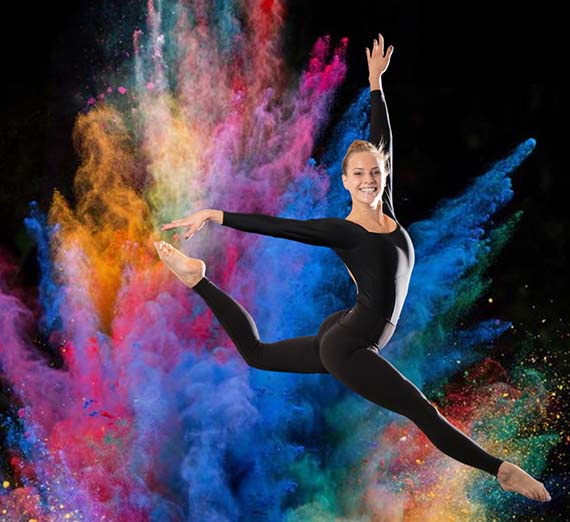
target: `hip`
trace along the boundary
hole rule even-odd
[[[338,315],[337,323],[349,329],[357,336],[363,338],[372,343],[379,349],[383,348],[388,342],[395,332],[396,326],[379,312],[376,310],[365,306],[357,302],[353,307],[344,310]]]

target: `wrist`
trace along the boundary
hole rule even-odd
[[[214,222],[218,224],[222,224],[223,220],[223,211],[219,210],[212,209],[208,209],[206,215],[208,220]]]
[[[381,89],[382,87],[382,85],[381,76],[377,78],[369,78],[370,88],[370,90],[374,90]]]

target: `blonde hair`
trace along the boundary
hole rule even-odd
[[[359,152],[371,152],[377,156],[379,165],[384,178],[385,179],[389,172],[388,168],[389,157],[389,153],[386,149],[386,144],[383,138],[381,139],[377,147],[369,141],[357,139],[352,142],[348,148],[342,162],[342,174],[347,176],[347,169],[349,157],[354,153]]]

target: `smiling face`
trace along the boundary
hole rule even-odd
[[[343,186],[350,192],[353,203],[357,202],[361,202],[369,205],[380,200],[384,189],[385,181],[385,177],[379,163],[379,159],[378,155],[367,151],[353,152],[349,157],[347,162],[346,171],[342,176]]]

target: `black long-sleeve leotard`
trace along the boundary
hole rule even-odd
[[[382,138],[389,151],[389,173],[383,195],[383,211],[397,222],[397,227],[392,233],[371,233],[357,223],[336,217],[302,220],[224,211],[222,224],[244,231],[284,238],[333,249],[344,262],[356,283],[358,291],[356,304],[351,308],[334,311],[321,324],[317,334],[290,338],[270,343],[261,341],[255,322],[245,307],[204,276],[193,288],[206,302],[233,341],[243,358],[250,366],[264,370],[303,373],[329,373],[350,388],[372,402],[405,416],[414,422],[439,449],[456,460],[478,468],[496,476],[502,460],[490,454],[447,420],[418,388],[379,353],[392,337],[406,296],[414,262],[414,249],[408,234],[396,219],[392,199],[392,136],[383,93],[378,90],[371,92],[371,141],[377,146]]]
[[[370,141],[377,146],[382,139],[389,153],[388,174],[382,198],[383,204],[383,211],[398,224],[393,232],[384,233],[370,232],[357,223],[342,218],[330,217],[302,220],[278,217],[255,213],[243,213],[224,211],[222,224],[238,230],[288,239],[312,245],[329,247],[343,260],[357,287],[357,303],[394,325],[398,322],[406,296],[415,260],[414,248],[410,236],[398,221],[395,214],[392,195],[393,177],[392,134],[384,93],[380,90],[373,90],[370,94],[371,98],[370,121]],[[351,327],[350,314],[342,322]],[[356,318],[352,326],[359,327]]]

